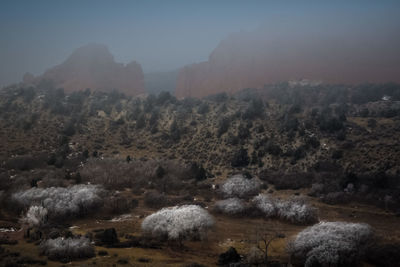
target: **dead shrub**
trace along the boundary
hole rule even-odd
[[[156,188],[162,191],[169,190],[179,190],[183,187],[182,182],[190,178],[190,170],[188,165],[172,160],[146,160],[148,161],[133,159],[128,162],[126,160],[109,158],[104,159],[94,158],[96,159],[91,159],[79,170],[83,182],[90,182],[94,184],[101,184],[110,189],[120,190],[127,188],[133,188],[137,190],[141,188],[147,188],[151,187]],[[164,171],[163,175],[156,171],[160,169],[160,165]]]
[[[262,171],[260,175],[260,179],[274,185],[277,190],[281,190],[290,189],[296,190],[302,188],[310,187],[314,177],[313,173],[306,173],[308,172],[300,173],[281,173],[283,172],[268,173],[268,171]]]
[[[149,207],[154,208],[158,208],[168,206],[168,199],[166,195],[157,191],[149,191],[145,193],[144,198],[144,203]]]

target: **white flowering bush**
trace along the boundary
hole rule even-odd
[[[371,228],[368,224],[339,222],[322,222],[312,226],[300,232],[292,242],[288,246],[288,251],[294,264],[308,267],[313,266],[357,266],[365,251],[368,242],[372,239],[373,233]]]
[[[292,198],[288,200],[284,200],[274,199],[264,194],[260,194],[254,197],[251,201],[252,205],[262,213],[265,217],[270,218],[275,217],[298,224],[303,224],[314,223],[318,221],[317,209],[308,204],[304,199],[300,198]]]
[[[230,199],[221,200],[216,202],[214,207],[215,211],[223,214],[234,215],[240,214],[244,212],[246,208],[245,203],[241,200],[237,198],[228,198]]]
[[[27,207],[34,205],[40,205],[47,209],[49,217],[56,218],[61,218],[70,215],[78,215],[85,214],[98,207],[103,204],[103,198],[105,191],[100,186],[94,185],[75,185],[67,188],[60,187],[40,188],[35,187],[25,191],[18,192],[12,195],[12,199],[22,206]]]
[[[66,238],[60,237],[55,239],[49,239],[44,241],[40,244],[40,248],[43,254],[47,256],[52,260],[66,262],[76,259],[89,258],[94,256],[95,254],[94,246],[93,246],[88,238],[83,237],[71,238]]]
[[[277,215],[277,212],[276,201],[270,197],[264,194],[259,194],[253,198],[251,202],[252,202],[253,206],[254,206],[264,215],[268,218],[273,217]]]
[[[240,175],[235,175],[228,179],[222,184],[221,189],[222,194],[226,197],[237,197],[241,198],[249,196],[258,194],[260,190],[260,181],[256,178],[248,179],[244,177],[245,176],[238,174]]]
[[[46,224],[47,222],[47,217],[48,213],[47,209],[41,206],[31,206],[24,217],[21,220],[22,223],[26,223],[27,224],[31,227],[40,227]]]
[[[208,230],[214,226],[214,218],[204,209],[196,205],[184,205],[182,206],[176,206],[162,209],[155,213],[146,217],[142,222],[141,227],[144,234],[162,240],[168,239],[169,240],[178,240],[193,239],[191,240],[201,239],[205,237]]]
[[[276,204],[277,209],[278,217],[284,220],[291,221],[289,222],[300,224],[307,224],[314,223],[318,221],[317,209],[308,204],[306,201],[300,198],[293,198],[286,201],[277,201]]]

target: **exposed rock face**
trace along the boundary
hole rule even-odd
[[[273,29],[267,30],[263,29],[252,32],[241,32],[233,34],[219,44],[209,57],[208,61],[183,67],[178,76],[175,94],[178,98],[189,97],[200,97],[221,92],[233,93],[245,88],[261,88],[266,84],[303,79],[315,80],[330,83],[351,83],[400,81],[400,65],[394,62],[400,62],[400,56],[395,47],[400,44],[399,40],[392,40],[389,33],[369,32],[363,32],[356,36],[347,33],[327,30],[318,32],[293,29],[286,29],[281,32]]]
[[[71,92],[88,88],[101,91],[109,91],[115,89],[128,95],[133,96],[145,93],[144,84],[144,78],[141,65],[134,61],[126,65],[120,63],[116,63],[106,46],[97,44],[90,44],[77,49],[63,63],[48,70],[42,75],[36,78],[35,81],[48,80],[53,82],[56,88],[64,88],[65,92]],[[30,77],[25,77],[25,80],[29,80]]]

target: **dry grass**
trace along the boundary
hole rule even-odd
[[[97,265],[104,266],[114,263],[120,258],[129,258],[130,262],[138,266],[181,266],[185,263],[196,262],[209,266],[215,266],[219,254],[225,251],[231,246],[235,247],[240,254],[245,254],[253,246],[254,234],[262,230],[268,233],[278,232],[285,234],[285,238],[274,241],[270,247],[269,253],[272,260],[288,261],[286,250],[286,242],[305,227],[299,226],[276,220],[267,220],[256,218],[236,218],[215,214],[216,226],[208,235],[208,240],[201,242],[186,242],[183,249],[165,244],[162,249],[127,248],[123,249],[107,249],[109,256],[97,257],[86,262],[96,261]],[[369,224],[375,229],[377,234],[392,242],[400,240],[400,230],[398,226],[400,219],[391,214],[370,206],[362,205],[331,206],[316,201],[312,203],[321,210],[320,219],[324,221],[335,221],[340,220],[352,222],[364,222]],[[115,227],[120,237],[126,234],[140,235],[140,224],[142,219],[138,216],[152,214],[153,210],[140,205],[132,214],[132,219],[128,221],[116,222],[101,220],[96,221],[87,219],[75,222],[78,227],[72,230],[77,234],[83,234],[94,229],[102,228]],[[280,192],[281,197],[286,198],[292,194],[292,189]],[[141,263],[136,260],[141,257],[152,259],[150,263]],[[30,248],[37,251],[35,247],[22,243],[22,247]],[[118,257],[112,256],[118,253]]]

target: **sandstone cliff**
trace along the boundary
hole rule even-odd
[[[233,93],[245,88],[262,88],[265,84],[304,79],[321,81],[329,83],[351,83],[400,81],[400,65],[393,62],[400,62],[400,55],[396,51],[395,44],[387,42],[387,36],[376,33],[360,33],[360,36],[348,36],[344,33],[326,32],[315,32],[301,33],[295,29],[287,29],[283,33],[275,31],[261,30],[250,32],[241,32],[233,34],[221,42],[209,57],[208,61],[190,65],[182,68],[178,76],[175,94],[178,98],[189,97],[200,97],[221,92]]]
[[[141,65],[134,61],[126,65],[120,63],[116,63],[112,55],[109,51],[106,46],[98,44],[90,44],[75,50],[63,63],[48,70],[42,75],[34,78],[34,82],[38,82],[42,80],[51,80],[56,88],[64,88],[65,92],[71,92],[88,88],[101,91],[109,91],[115,89],[128,95],[133,96],[145,93],[144,84],[144,78]],[[32,77],[24,77],[25,82],[32,81]]]

